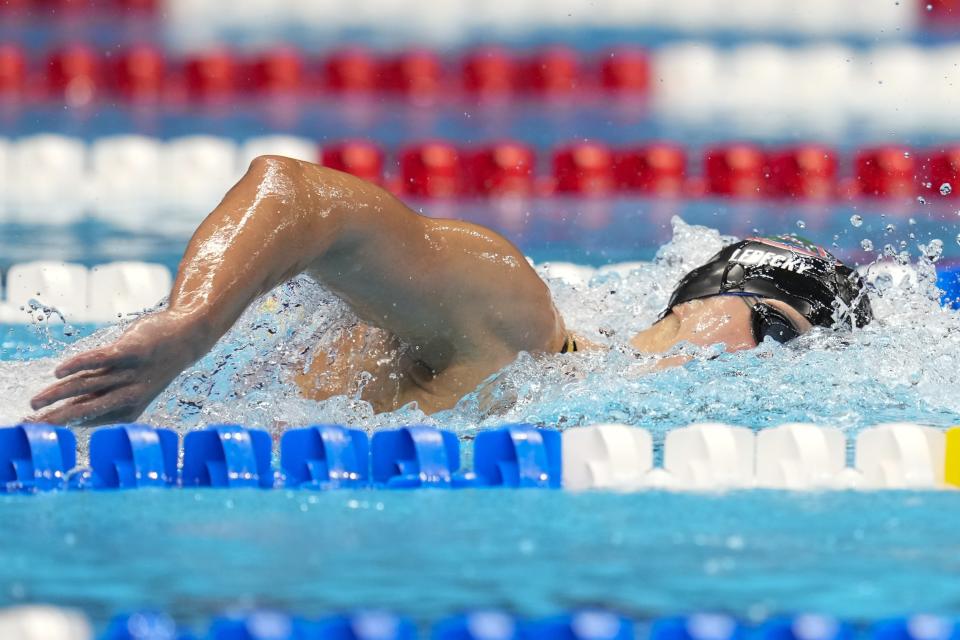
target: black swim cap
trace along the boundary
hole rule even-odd
[[[673,292],[666,311],[687,301],[723,294],[750,295],[783,301],[793,307],[815,325],[831,327],[838,321],[862,327],[872,320],[872,309],[866,295],[862,293],[863,283],[858,274],[821,247],[796,236],[784,235],[772,237],[752,237],[724,248],[703,265],[687,274]]]

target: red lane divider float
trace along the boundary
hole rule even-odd
[[[216,195],[256,156],[272,152],[319,163],[382,185],[399,194],[416,198],[561,196],[578,198],[632,196],[663,198],[768,198],[809,202],[856,197],[897,199],[922,198],[930,202],[955,200],[960,192],[960,143],[916,150],[895,146],[869,147],[843,155],[816,143],[772,148],[744,142],[714,145],[702,150],[689,150],[670,142],[653,141],[612,146],[598,141],[575,141],[541,153],[521,141],[503,140],[465,146],[448,140],[427,140],[399,148],[388,155],[374,142],[353,139],[316,145],[311,140],[292,136],[265,136],[249,139],[241,147],[231,140],[207,136],[189,136],[167,142],[136,136],[107,137],[87,149],[79,139],[50,134],[11,140],[0,146],[14,175],[28,167],[31,171],[50,172],[75,184],[121,181],[122,189],[137,188],[149,176],[162,172],[166,158],[191,157],[191,178],[213,188]],[[83,94],[98,76],[86,71],[72,75],[58,70],[65,79],[60,90],[73,95]],[[11,182],[12,202],[19,202],[17,181]],[[135,92],[151,85],[131,83],[128,90]],[[101,195],[108,200],[115,192],[108,189]],[[36,198],[32,191],[23,197]]]
[[[683,147],[666,141],[616,147],[597,142],[577,142],[555,148],[549,155],[549,164],[541,157],[540,166],[549,166],[548,174],[537,173],[538,157],[534,149],[517,141],[501,141],[482,146],[460,147],[448,141],[435,140],[404,147],[397,151],[394,174],[384,178],[384,151],[369,141],[348,141],[324,147],[321,163],[384,185],[403,195],[425,198],[553,195],[584,197],[604,197],[625,194],[658,197],[724,197],[742,199],[767,198],[818,201],[845,197],[898,198],[911,197],[956,198],[960,190],[960,145],[915,151],[896,146],[875,147],[858,150],[848,160],[850,177],[841,179],[842,160],[836,151],[819,143],[769,148],[745,142],[711,146],[702,152],[701,175],[689,175],[689,154]]]
[[[0,4],[0,17],[25,17],[56,21],[72,21],[85,16],[98,17],[134,14],[139,15],[155,15],[162,0],[3,0]]]
[[[70,105],[86,104],[98,99],[146,100],[179,102],[250,98],[272,95],[304,97],[351,95],[393,96],[421,102],[465,93],[475,97],[571,98],[598,93],[643,96],[648,92],[650,69],[646,50],[626,47],[589,56],[569,48],[555,47],[523,55],[497,48],[478,49],[452,59],[422,48],[384,55],[365,48],[347,48],[316,57],[292,48],[277,48],[249,55],[219,48],[175,60],[146,42],[120,51],[103,52],[84,44],[74,44],[30,58],[19,45],[0,43],[0,100],[63,101]]]

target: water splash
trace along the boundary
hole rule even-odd
[[[660,433],[673,426],[699,421],[720,421],[759,427],[790,421],[808,421],[851,430],[884,421],[914,421],[944,426],[960,421],[960,371],[954,364],[960,357],[960,313],[939,306],[934,263],[940,246],[929,242],[914,263],[903,252],[887,262],[871,265],[867,274],[877,321],[850,334],[818,329],[787,345],[768,343],[754,350],[727,354],[717,347],[689,351],[694,360],[682,368],[650,373],[656,357],[639,355],[626,345],[630,337],[656,320],[678,279],[734,239],[675,219],[673,240],[660,249],[654,261],[620,269],[577,267],[583,281],[553,277],[561,268],[542,264],[537,269],[548,283],[568,326],[586,339],[608,346],[610,350],[564,355],[522,355],[452,409],[428,417],[413,405],[379,415],[355,393],[316,403],[299,396],[290,374],[303,369],[315,345],[331,349],[339,336],[354,329],[359,322],[334,295],[304,276],[282,285],[254,304],[208,355],[176,379],[143,415],[144,422],[187,430],[208,423],[235,422],[281,431],[285,426],[336,421],[373,429],[420,422],[451,428],[464,435],[505,422],[523,421],[561,426],[610,421],[642,425]],[[0,421],[10,423],[26,412],[24,399],[49,382],[52,359],[22,363],[0,362],[0,388],[5,389]],[[116,325],[61,349],[65,356],[114,338],[122,328]]]

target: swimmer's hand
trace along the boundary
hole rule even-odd
[[[60,380],[31,399],[31,408],[37,412],[26,418],[25,422],[41,422],[63,425],[89,426],[133,421],[172,380],[205,351],[194,337],[197,333],[188,318],[169,312],[160,312],[137,321],[113,343],[78,355],[60,364],[53,373]]]

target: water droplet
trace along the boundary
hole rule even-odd
[[[926,245],[922,245],[920,248],[924,253],[927,259],[935,263],[942,255],[943,251],[943,242],[938,239],[933,239]]]
[[[933,10],[933,5],[931,4],[927,4],[926,7],[926,9],[928,12]]]
[[[850,224],[854,227],[860,227],[863,223],[863,218],[859,214],[855,214],[850,217]]]
[[[860,244],[863,250],[868,251],[872,251],[874,248],[872,241],[868,239],[863,239]]]
[[[942,196],[949,196],[952,192],[952,186],[948,183],[944,183],[939,187],[939,191]]]
[[[925,205],[926,203],[926,201],[924,197],[922,196],[917,196],[916,201],[921,205]]]
[[[910,153],[909,151],[905,151],[904,153],[903,151],[903,157],[908,158],[910,158]]]
[[[884,229],[886,234],[889,234],[894,232],[896,228],[895,225],[891,224],[887,224]]]
[[[912,217],[908,219],[908,224],[912,226],[915,225],[916,225],[917,222],[915,218]]]
[[[806,225],[805,221],[801,220],[796,221],[796,226],[800,229],[805,229]]]
[[[873,285],[879,292],[883,292],[891,288],[893,284],[893,279],[892,275],[886,272],[881,272],[873,280]]]

